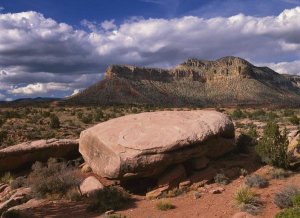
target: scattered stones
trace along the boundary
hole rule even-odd
[[[159,188],[151,191],[147,193],[146,194],[146,199],[150,199],[148,200],[158,198],[165,192],[170,189],[169,185],[165,185],[165,186]]]
[[[200,187],[202,187],[207,184],[208,180],[203,180],[199,182],[197,182],[192,184],[190,188],[193,190],[196,190]]]
[[[7,200],[0,204],[0,214],[1,214],[6,211],[10,208],[24,203],[31,199],[30,192],[31,192],[30,188],[19,188],[21,189],[17,189],[13,195]]]
[[[98,179],[93,176],[90,176],[84,180],[81,184],[80,186],[80,190],[82,194],[83,195],[87,195],[87,196],[91,195],[95,191],[103,189],[104,187],[100,182]]]
[[[129,115],[109,120],[81,132],[79,146],[79,150],[85,161],[92,169],[98,175],[112,179],[121,179],[126,175],[145,177],[153,177],[158,175],[165,171],[169,166],[185,162],[190,159],[203,157],[214,158],[219,157],[230,151],[234,148],[234,127],[230,118],[223,114],[215,111],[202,111],[163,111],[144,113]]]
[[[0,172],[10,171],[15,169],[24,168],[24,166],[29,165],[37,161],[47,161],[50,157],[57,158],[61,158],[74,157],[79,156],[78,149],[79,143],[78,145],[78,140],[64,139],[50,139],[48,140],[41,140],[26,142],[5,148],[0,151]]]
[[[226,190],[222,187],[217,187],[209,191],[209,193],[214,194],[219,194],[223,192],[224,191]]]
[[[184,182],[179,183],[179,187],[180,189],[183,188],[189,187],[191,184],[192,183],[188,180],[186,181],[182,181]]]

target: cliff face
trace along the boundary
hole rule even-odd
[[[128,66],[112,65],[107,70],[103,80],[87,89],[79,94],[68,99],[67,102],[77,104],[97,104],[101,105],[114,104],[146,104],[172,106],[197,105],[201,106],[228,105],[300,105],[300,91],[296,82],[286,76],[281,75],[266,67],[257,67],[243,59],[235,57],[225,57],[214,61],[206,61],[190,59],[172,69],[167,70],[163,69]]]

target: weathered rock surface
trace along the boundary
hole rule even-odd
[[[253,65],[247,61],[237,57],[226,57],[213,61],[190,59],[169,70],[153,68],[148,68],[123,65],[111,65],[106,71],[104,79],[83,91],[65,100],[64,103],[75,104],[95,104],[99,105],[124,104],[146,104],[168,106],[175,106],[198,105],[204,106],[229,105],[264,105],[268,106],[273,105],[300,105],[300,98],[299,79],[291,78],[287,77],[276,72],[267,67],[258,67]]]
[[[30,192],[31,192],[30,188],[19,188],[21,189],[17,189],[14,194],[12,194],[10,198],[4,202],[2,203],[0,203],[0,214],[1,214],[10,208],[24,203],[31,199]]]
[[[33,163],[36,161],[47,161],[50,157],[59,158],[75,157],[79,155],[78,150],[78,140],[64,139],[50,139],[48,140],[40,140],[28,142],[23,143],[8,147],[0,150],[0,171],[7,171],[17,169]]]
[[[177,185],[186,178],[186,173],[185,169],[183,165],[179,164],[179,165],[172,166],[172,168],[166,171],[161,175],[160,176],[157,183],[159,187],[160,186],[164,186],[166,185],[175,186]]]
[[[127,176],[140,176],[147,177],[156,176],[163,172],[168,166],[184,162],[190,159],[205,156],[209,158],[216,158],[231,150],[234,146],[234,127],[232,121],[224,114],[214,111],[202,111],[166,111],[136,114],[113,119],[99,124],[84,131],[80,134],[79,150],[88,165],[92,168],[93,172],[101,176],[111,178],[123,178]]]
[[[98,190],[100,190],[104,188],[103,184],[101,184],[99,180],[93,176],[90,176],[84,180],[81,184],[80,186],[80,190],[83,196],[84,195],[89,195]]]

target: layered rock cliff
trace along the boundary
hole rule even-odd
[[[199,106],[232,105],[300,105],[300,90],[296,82],[286,76],[279,74],[267,67],[259,67],[255,66],[243,59],[235,57],[225,57],[214,61],[206,61],[194,59],[190,59],[175,67],[169,70],[163,69],[115,65],[111,65],[107,70],[103,80],[85,90],[77,95],[66,100],[67,103],[80,104],[97,104],[101,105],[118,104],[146,104],[168,106],[176,106],[195,105]]]

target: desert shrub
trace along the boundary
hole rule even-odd
[[[294,115],[295,113],[295,111],[291,109],[286,109],[283,111],[283,115],[286,117],[289,117]]]
[[[175,207],[175,206],[169,202],[164,200],[160,200],[156,205],[156,208],[159,210],[164,211],[168,210],[176,208]]]
[[[46,118],[51,116],[51,115],[50,111],[43,111],[42,114],[43,117]]]
[[[85,115],[84,114],[81,118],[81,121],[86,124],[87,124],[91,123],[93,119],[93,115],[89,113]]]
[[[249,124],[249,126],[248,130],[245,134],[251,137],[256,140],[256,139],[258,136],[258,134],[256,130],[256,125],[252,124]]]
[[[280,133],[279,128],[279,126],[274,122],[268,122],[266,127],[265,127],[263,136],[256,146],[256,151],[261,158],[263,162],[272,165],[276,167],[285,168],[285,169],[289,167],[288,146],[288,140],[286,132]]]
[[[268,181],[266,179],[259,175],[256,174],[252,175],[246,176],[245,180],[245,184],[250,187],[264,188],[268,186]]]
[[[7,172],[2,175],[0,175],[0,183],[10,184],[11,182],[12,180],[13,182],[13,177],[10,172]]]
[[[285,208],[292,207],[293,205],[292,199],[296,196],[299,192],[298,188],[294,186],[286,186],[279,192],[275,194],[274,198],[274,202],[278,207],[282,209]]]
[[[278,114],[272,111],[268,113],[267,112],[267,116],[268,120],[273,120],[279,117],[280,116],[276,115]]]
[[[262,204],[258,197],[256,197],[254,193],[251,191],[249,187],[241,187],[235,194],[235,199],[236,205],[241,209],[239,210],[244,211],[254,215],[258,214],[261,208]]]
[[[5,123],[6,121],[7,120],[1,117],[0,120],[0,127],[2,127]]]
[[[104,211],[112,210],[116,210],[121,208],[127,203],[130,198],[129,194],[125,191],[123,189],[111,186],[110,187],[106,187],[101,190],[96,191],[91,197],[89,200],[90,200],[89,204],[87,209],[91,211],[106,212]]]
[[[300,207],[300,192],[298,192],[292,199],[293,207]]]
[[[83,112],[82,111],[78,111],[77,114],[77,118],[81,120],[83,116]]]
[[[285,209],[276,214],[275,218],[299,218],[300,216],[300,208],[298,207],[294,207],[296,208],[291,208]]]
[[[51,113],[50,120],[50,126],[53,130],[54,129],[60,128],[60,121],[58,117],[56,116],[58,115],[52,114]]]
[[[0,144],[1,144],[6,140],[8,136],[8,132],[5,130],[1,130],[0,133]]]
[[[299,125],[300,121],[300,119],[295,115],[292,116],[288,119],[291,124],[295,125]]]
[[[25,185],[26,181],[26,178],[22,176],[20,177],[18,177],[11,181],[10,185],[12,189],[16,189],[21,187]]]
[[[230,180],[226,175],[222,173],[219,173],[215,175],[214,180],[216,183],[226,185],[230,183]]]
[[[291,171],[280,168],[272,168],[268,173],[272,179],[281,179],[289,177],[292,173]]]
[[[66,194],[66,199],[73,201],[80,201],[82,198],[82,196],[80,192],[79,191],[78,187],[74,187],[70,189],[69,189]]]
[[[246,116],[245,112],[244,114],[242,110],[238,109],[237,109],[233,111],[231,115],[232,118],[235,119],[239,119],[247,117]]]
[[[97,111],[96,109],[94,116],[94,120],[97,122],[101,120],[104,116],[104,115],[102,111],[98,109]]]
[[[251,113],[248,113],[248,118],[254,120],[266,120],[266,112],[262,109],[258,109]]]
[[[30,186],[33,193],[36,197],[44,197],[48,195],[56,195],[60,197],[64,196],[70,189],[76,187],[80,184],[80,180],[74,176],[74,168],[70,166],[67,166],[66,162],[59,162],[52,158],[48,160],[46,166],[39,162],[36,162],[32,167],[32,172],[30,173],[26,182],[28,186]]]
[[[235,194],[235,197],[234,198],[237,205],[248,204],[252,202],[255,197],[254,193],[251,191],[249,187],[244,187],[240,188]]]

